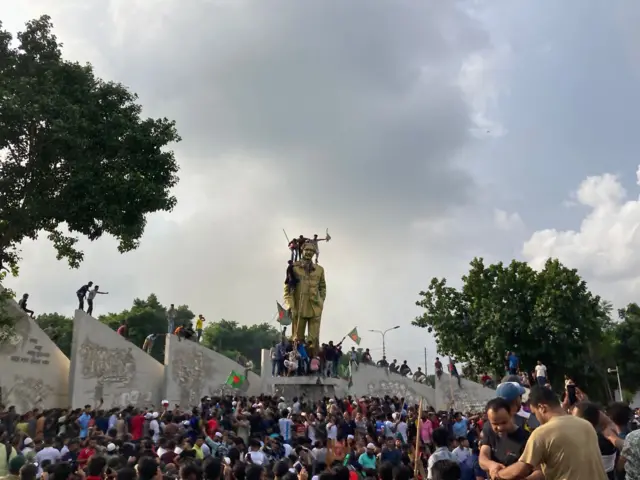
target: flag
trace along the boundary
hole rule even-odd
[[[277,302],[278,316],[278,323],[279,323],[284,326],[287,326],[291,324],[291,320],[289,314],[279,302]]]
[[[359,345],[361,341],[361,337],[359,336],[357,331],[357,327],[355,327],[347,336],[358,345]]]
[[[232,371],[229,376],[226,382],[227,385],[229,385],[234,388],[240,388],[243,384],[245,380],[244,376],[239,374],[234,371]]]

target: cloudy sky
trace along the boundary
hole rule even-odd
[[[111,238],[85,245],[86,260],[79,270],[68,270],[45,241],[24,243],[21,276],[8,284],[19,292],[30,292],[34,310],[73,313],[76,288],[91,279],[111,294],[98,302],[97,313],[127,309],[134,297],[156,292],[164,303],[187,304],[210,320],[225,318],[248,324],[272,320],[288,254],[282,228],[292,235],[330,232],[334,240],[322,247],[320,260],[327,270],[328,294],[322,329],[323,340],[339,339],[355,325],[376,357],[381,354],[380,336],[366,330],[402,326],[387,336],[388,356],[418,364],[427,346],[430,369],[436,346],[426,331],[409,326],[419,311],[414,303],[433,276],[446,276],[456,285],[472,257],[478,254],[492,261],[520,258],[539,266],[549,256],[556,256],[585,275],[594,291],[618,304],[639,300],[640,268],[639,136],[637,130],[640,107],[640,39],[635,27],[640,19],[640,4],[631,0],[601,2],[594,0],[469,0],[465,1],[405,0],[87,0],[0,0],[4,26],[16,33],[27,20],[45,13],[51,15],[68,59],[92,62],[100,76],[122,82],[138,93],[147,115],[174,118],[184,141],[174,148],[181,167],[176,210],[152,216],[139,251],[119,256]]]

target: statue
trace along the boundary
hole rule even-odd
[[[292,338],[301,340],[305,338],[308,325],[308,338],[316,349],[318,346],[322,311],[326,295],[326,288],[324,268],[314,263],[313,258],[317,250],[312,242],[305,242],[301,254],[301,260],[293,263],[293,272],[298,282],[294,285],[285,285],[284,294],[285,308],[289,309],[292,322]]]

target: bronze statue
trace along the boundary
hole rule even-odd
[[[313,243],[307,242],[303,245],[301,260],[293,263],[293,272],[298,281],[293,285],[285,285],[284,294],[285,308],[289,309],[292,322],[292,338],[301,340],[305,339],[308,325],[308,338],[316,348],[318,347],[322,310],[326,296],[326,285],[323,267],[313,263],[313,258],[316,253],[316,249]]]

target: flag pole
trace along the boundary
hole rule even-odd
[[[420,460],[419,444],[420,436],[420,427],[422,412],[423,399],[421,397],[419,404],[418,417],[416,421],[417,431],[414,453],[414,479],[418,478],[418,463]]]

